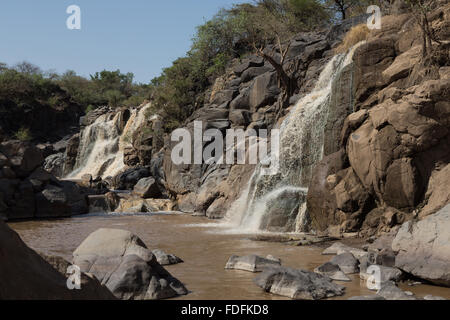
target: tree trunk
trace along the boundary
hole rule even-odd
[[[262,57],[270,63],[275,69],[277,73],[279,83],[279,87],[281,88],[288,98],[292,95],[295,88],[293,79],[289,76],[283,68],[283,67],[280,63],[276,62],[274,58],[264,53],[261,53]]]

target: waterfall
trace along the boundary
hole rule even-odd
[[[125,168],[124,159],[124,149],[131,146],[132,135],[146,120],[145,112],[150,106],[150,103],[141,108],[129,110],[130,115],[124,126],[124,112],[108,113],[99,116],[94,122],[83,129],[80,134],[80,143],[78,148],[78,152],[74,169],[66,178],[75,179],[79,179],[85,174],[91,174],[94,178],[98,176],[104,177],[116,175]]]
[[[314,166],[323,158],[324,148],[324,132],[330,105],[333,81],[338,77],[343,68],[352,62],[353,52],[361,43],[352,48],[347,54],[336,55],[330,60],[321,73],[314,89],[308,94],[299,100],[280,126],[280,169],[276,175],[265,175],[261,174],[262,165],[257,166],[246,188],[241,195],[232,205],[226,215],[225,220],[228,224],[236,226],[246,232],[270,231],[279,232],[299,232],[308,231],[309,225],[309,220],[306,208],[306,197]]]

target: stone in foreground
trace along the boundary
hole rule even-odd
[[[322,275],[330,277],[332,280],[341,281],[346,281],[350,282],[352,280],[346,276],[344,272],[343,273],[339,266],[335,264],[330,262],[327,262],[314,269],[314,273],[315,272]]]
[[[168,254],[162,250],[158,249],[154,249],[156,250],[152,250],[152,252],[155,256],[159,264],[163,265],[171,265],[181,263],[183,262],[183,260],[176,256],[172,254]]]
[[[407,294],[399,288],[396,286],[394,282],[387,282],[383,284],[382,285],[380,290],[378,290],[377,295],[382,297],[387,300],[417,300],[416,298]]]
[[[224,269],[234,269],[247,271],[254,272],[261,272],[264,268],[272,266],[280,266],[281,264],[279,260],[265,258],[255,255],[249,255],[240,257],[240,256],[233,255],[229,259]]]
[[[108,289],[101,285],[96,279],[90,278],[82,272],[81,277],[81,290],[69,290],[67,287],[67,276],[66,274],[68,263],[61,258],[47,258],[45,259],[33,250],[26,246],[17,233],[8,227],[4,222],[0,220],[0,255],[1,259],[0,268],[0,300],[102,300],[115,299]],[[52,260],[50,264],[46,259]]]
[[[395,238],[392,244],[392,249],[398,253],[396,257],[396,267],[419,278],[427,280],[437,285],[450,286],[450,204],[449,204],[436,213],[414,224],[410,221],[402,225]]]
[[[275,294],[289,297],[293,299],[304,300],[315,300],[333,297],[343,295],[346,287],[333,283],[330,278],[313,272],[283,267],[271,267],[265,269],[260,275],[255,278],[255,283],[265,291]]]
[[[73,253],[73,263],[79,266],[81,271],[92,274],[118,298],[128,300],[139,300],[162,299],[187,294],[187,290],[181,282],[172,276],[158,263],[155,256],[136,235],[124,230],[110,229],[99,229],[89,235]]]

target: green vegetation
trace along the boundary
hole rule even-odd
[[[10,68],[5,63],[0,63],[0,131],[9,136],[13,136],[22,140],[29,140],[34,133],[39,132],[44,128],[46,133],[51,133],[51,130],[59,128],[57,123],[45,123],[34,121],[40,118],[39,114],[53,109],[55,115],[69,109],[74,110],[73,115],[91,111],[100,106],[108,104],[113,107],[140,105],[144,101],[149,98],[149,85],[133,84],[133,73],[123,74],[119,71],[104,71],[91,75],[90,79],[79,76],[73,71],[68,71],[61,75],[52,72],[44,73],[39,67],[27,62],[23,62]]]
[[[290,40],[296,33],[324,28],[334,22],[339,15],[346,17],[365,12],[369,0],[256,0],[251,3],[237,4],[228,9],[222,9],[211,19],[198,27],[190,49],[185,56],[175,60],[171,66],[164,69],[160,76],[151,80],[149,84],[133,84],[133,74],[104,70],[91,75],[89,79],[78,75],[70,70],[61,75],[51,72],[45,73],[38,67],[26,62],[10,67],[0,63],[0,115],[6,115],[20,110],[46,108],[61,110],[75,106],[82,112],[89,112],[102,105],[108,105],[115,107],[139,105],[148,100],[152,102],[151,114],[157,113],[163,118],[164,130],[167,132],[179,126],[197,109],[204,105],[206,93],[217,77],[223,75],[227,67],[234,61],[252,54],[259,55],[274,67],[277,72],[279,85],[285,100],[296,90],[297,82],[289,70],[285,70],[284,62],[289,51]],[[16,132],[23,126],[34,132],[33,126],[28,123],[16,123],[4,126],[0,118],[0,127],[7,127],[10,134]],[[3,117],[3,122],[7,122],[11,117]]]
[[[32,140],[32,136],[30,132],[29,128],[22,127],[16,132],[15,137],[19,140],[24,141],[28,141]]]
[[[239,59],[250,53],[258,54],[272,64],[278,72],[280,87],[286,91],[286,95],[291,94],[293,82],[282,66],[288,50],[288,40],[297,33],[303,31],[310,31],[316,28],[325,26],[329,22],[331,14],[319,0],[259,0],[252,4],[238,4],[227,10],[223,9],[210,20],[198,27],[190,50],[185,57],[177,59],[171,67],[164,69],[161,76],[152,80],[151,87],[152,112],[156,112],[164,118],[165,130],[169,131],[179,126],[194,111],[203,105],[206,90],[212,85],[217,77],[222,75],[233,59]],[[282,53],[282,59],[281,63],[272,59],[276,50]],[[273,43],[277,44],[271,52],[264,51],[267,45]]]

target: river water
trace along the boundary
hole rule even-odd
[[[99,228],[113,228],[129,230],[139,236],[150,249],[160,248],[168,253],[172,253],[182,258],[185,262],[177,265],[167,266],[167,270],[186,285],[191,294],[176,299],[203,299],[208,300],[239,299],[285,299],[264,292],[252,282],[255,274],[249,272],[223,269],[230,255],[242,255],[255,254],[263,256],[270,254],[281,259],[284,266],[312,270],[319,265],[331,259],[331,257],[321,255],[323,248],[312,246],[295,246],[274,242],[265,242],[250,240],[250,236],[231,232],[216,222],[204,218],[187,215],[150,215],[95,215],[81,216],[58,220],[13,222],[9,224],[32,249],[48,254],[59,255],[71,261],[71,254],[88,235]],[[402,289],[414,292],[419,298],[429,294],[438,295],[450,299],[450,288],[423,285],[411,287],[403,283]],[[346,295],[335,299],[345,299],[352,296],[374,294],[364,286],[356,275],[352,276],[352,282],[342,283],[346,288]]]

